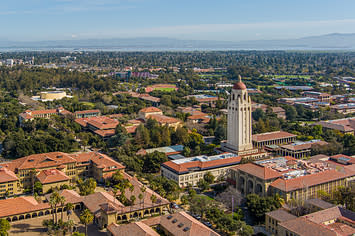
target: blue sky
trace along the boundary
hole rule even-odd
[[[0,40],[18,40],[23,41],[65,39],[108,38],[118,37],[122,38],[135,37],[167,37],[183,39],[204,39],[234,41],[266,39],[284,39],[332,33],[355,33],[355,0],[233,0],[113,0],[0,0]]]

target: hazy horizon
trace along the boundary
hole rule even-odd
[[[248,40],[260,40],[291,39],[335,33],[354,33],[355,25],[355,18],[353,14],[355,7],[355,2],[348,0],[333,1],[329,0],[317,0],[309,1],[303,0],[290,2],[278,0],[263,1],[257,0],[244,1],[238,0],[205,1],[199,0],[192,1],[134,0],[103,0],[99,1],[89,0],[18,0],[0,2],[0,20],[5,24],[0,34],[0,40],[17,41],[36,41],[82,39],[138,38],[147,37],[162,37],[189,40],[212,40],[238,42]]]

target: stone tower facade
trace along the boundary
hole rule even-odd
[[[234,85],[230,96],[228,102],[227,141],[221,144],[221,150],[235,153],[248,159],[250,158],[257,159],[261,158],[265,156],[265,152],[260,152],[257,148],[253,148],[252,141],[252,108],[251,99],[248,94],[245,84],[241,81],[241,77],[239,75],[239,81]]]
[[[252,118],[251,113],[252,111],[251,100],[248,94],[245,84],[241,81],[241,77],[239,75],[239,81],[234,86],[228,101],[228,116],[227,139],[227,145],[231,148],[239,152],[241,152],[253,149],[252,142]]]

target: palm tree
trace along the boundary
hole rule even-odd
[[[85,209],[81,214],[79,218],[80,218],[80,222],[85,225],[85,234],[86,236],[88,235],[87,228],[90,223],[92,223],[94,217],[88,209]]]
[[[143,194],[143,199],[142,197],[143,201],[143,210],[144,208],[144,199],[146,188],[143,184],[141,188],[142,189],[140,189]]]
[[[35,177],[36,177],[38,172],[37,170],[33,168],[33,169],[30,170],[30,173],[32,185],[32,193],[34,196],[34,191]]]
[[[68,221],[70,220],[70,216],[72,213],[73,208],[74,210],[74,205],[71,203],[67,203],[66,206],[67,213]]]
[[[150,198],[154,206],[154,202],[155,203],[157,199],[156,195],[152,194]]]
[[[56,203],[57,205],[54,193],[50,196],[50,198],[49,203],[51,207],[52,211],[52,218],[54,224],[55,221],[55,216],[54,216],[56,209]]]
[[[130,198],[131,208],[131,212],[132,210],[132,206],[134,205],[136,198],[134,195],[131,195]]]
[[[283,206],[285,202],[284,198],[282,198],[279,194],[275,194],[274,197],[274,199],[276,203],[278,206],[278,207],[282,207],[282,204]]]
[[[58,224],[57,213],[57,208],[59,204],[62,204],[61,202],[64,201],[65,203],[65,198],[59,195],[59,194],[56,190],[55,193],[54,191],[50,197],[50,201],[49,202],[51,206],[54,210],[53,212],[55,216],[55,221],[53,216],[53,222],[54,220],[55,224]],[[63,204],[64,205],[64,202]]]
[[[61,207],[62,207],[61,216],[61,220],[63,223],[63,218],[64,206],[66,201],[64,196],[60,196],[58,199],[58,201]]]
[[[138,197],[140,201],[140,208],[142,204],[143,195],[141,192],[138,196]]]
[[[63,230],[64,236],[66,232],[69,231],[70,235],[75,224],[73,220],[69,220],[63,224]]]

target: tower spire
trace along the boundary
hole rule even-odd
[[[238,75],[239,81],[240,82],[242,82],[242,79],[240,75]]]

